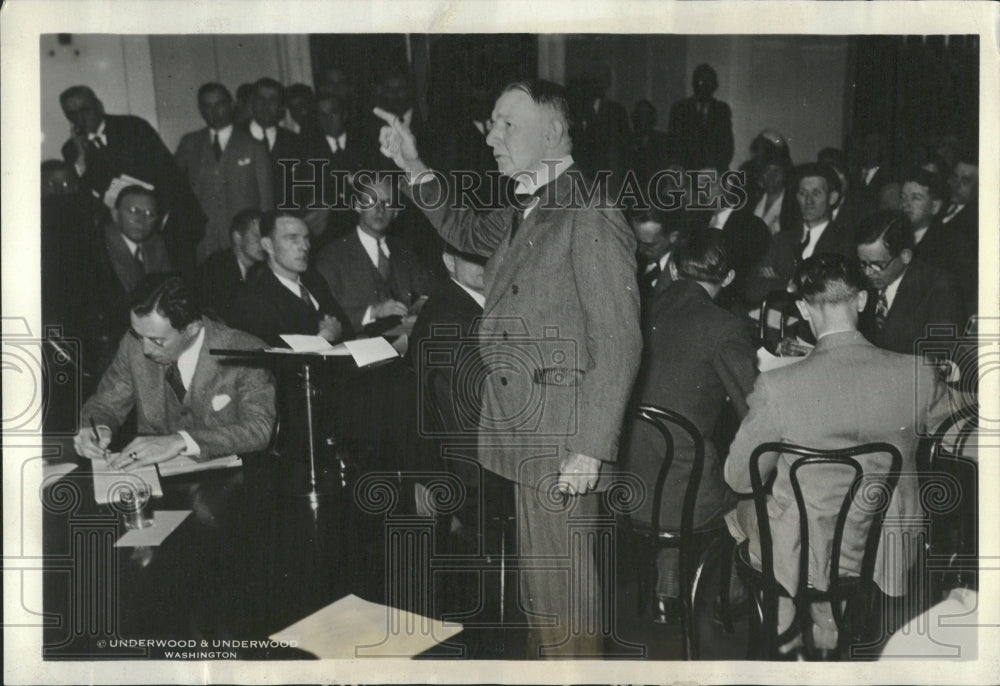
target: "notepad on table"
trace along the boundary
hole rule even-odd
[[[199,461],[187,456],[179,456],[158,464],[159,475],[164,478],[177,475],[210,470],[240,467],[243,463],[240,457],[234,454],[203,461]]]
[[[382,361],[398,357],[400,355],[384,337],[376,337],[352,340],[334,346],[320,336],[287,334],[279,336],[290,346],[291,350],[272,348],[267,349],[271,352],[320,354],[327,356],[351,356],[359,368]]]
[[[129,530],[115,543],[113,547],[150,547],[159,545],[191,514],[191,510],[167,510],[154,512],[152,525],[146,528]]]
[[[142,482],[148,485],[151,495],[155,497],[162,497],[163,493],[156,467],[155,465],[150,465],[130,471],[112,469],[107,462],[100,460],[94,460],[92,466],[95,498],[97,503],[103,505],[108,504],[112,497],[116,500],[120,499],[123,492],[127,490],[133,490],[140,486]],[[111,454],[112,459],[119,454]]]
[[[270,637],[278,641],[296,641],[299,647],[325,659],[353,659],[367,657],[388,657],[411,658],[454,636],[462,630],[462,624],[444,622],[365,600],[352,595],[348,595]]]

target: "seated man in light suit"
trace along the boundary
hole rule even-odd
[[[262,349],[262,341],[201,316],[194,297],[180,277],[156,275],[143,281],[135,291],[131,311],[131,330],[122,340],[114,360],[81,413],[81,429],[73,443],[78,455],[92,459],[106,458],[112,438],[134,407],[138,415],[138,435],[109,463],[112,469],[142,467],[184,455],[200,461],[231,454],[258,451],[266,448],[275,419],[274,387],[270,374],[262,369],[227,363],[209,353],[211,349]],[[92,422],[98,428],[96,441]]]
[[[804,360],[760,375],[748,400],[749,409],[732,444],[724,470],[726,482],[738,493],[751,493],[749,458],[756,446],[769,441],[781,441],[817,449],[847,448],[870,442],[887,442],[897,447],[903,458],[902,475],[890,502],[873,576],[882,592],[890,596],[905,595],[908,572],[914,560],[916,536],[907,536],[905,522],[920,521],[921,510],[916,473],[915,452],[919,437],[934,429],[949,413],[948,397],[933,368],[915,357],[877,349],[858,332],[858,318],[867,303],[866,281],[856,261],[840,255],[823,254],[804,260],[793,277],[799,311],[810,324],[818,343]],[[788,472],[795,458],[771,453],[763,455],[759,468],[764,482],[777,471],[768,505],[773,543],[775,577],[786,590],[795,592],[798,582],[799,519]],[[857,520],[857,506],[846,523],[839,567],[844,575],[859,574],[867,527]],[[726,517],[731,532],[738,541],[750,538],[750,556],[760,566],[760,541],[753,502],[746,500]],[[828,602],[812,604],[814,645],[819,649],[836,648],[837,632]],[[810,585],[825,590],[830,551],[810,549]],[[831,468],[828,487],[834,502],[812,504],[819,510],[836,511],[843,490],[835,486],[843,471]],[[889,468],[888,454],[857,457],[866,473],[881,474]],[[782,597],[778,609],[778,633],[790,627],[795,612],[790,600]],[[830,526],[836,517],[810,522],[810,528]],[[784,653],[798,650],[802,645],[796,640],[780,648]],[[815,469],[804,474],[815,476]]]
[[[346,311],[355,332],[384,319],[407,316],[411,310],[416,313],[428,295],[438,284],[427,267],[401,237],[389,234],[390,226],[400,209],[389,205],[400,198],[392,196],[392,177],[361,179],[353,201],[358,215],[357,229],[326,246],[317,257],[316,270],[324,277],[334,297]]]

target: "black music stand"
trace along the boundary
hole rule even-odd
[[[301,375],[305,397],[309,464],[308,484],[305,490],[294,489],[291,495],[308,499],[311,505],[315,506],[322,499],[330,495],[334,484],[327,480],[320,480],[320,474],[316,468],[316,447],[313,420],[314,415],[313,398],[316,391],[314,383],[314,365],[321,362],[345,365],[345,371],[360,369],[350,355],[334,355],[293,351],[289,349],[266,348],[258,350],[210,349],[209,354],[270,364],[277,360],[290,360],[301,365]],[[362,369],[370,369],[392,361],[391,359],[369,365]],[[339,486],[341,481],[338,477],[334,482]],[[280,382],[281,375],[274,375]]]

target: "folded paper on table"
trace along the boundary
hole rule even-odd
[[[344,345],[350,353],[357,365],[361,367],[385,360],[396,358],[400,355],[384,337],[375,337],[374,338],[360,339],[344,342]]]
[[[129,530],[115,543],[113,547],[135,547],[158,546],[178,527],[191,512],[190,510],[176,511],[156,511],[153,516],[153,525],[146,528]]]
[[[92,465],[95,499],[98,504],[108,504],[111,495],[120,496],[126,484],[137,486],[142,482],[148,485],[152,496],[161,498],[163,494],[157,470],[155,465],[146,466],[132,471],[114,470],[108,466],[107,462],[100,460],[94,460]],[[112,453],[111,458],[117,457],[120,453]]]
[[[201,471],[239,467],[243,464],[241,458],[236,455],[230,455],[199,462],[187,456],[179,456],[161,463],[157,465],[161,477],[167,477]]]
[[[364,600],[353,595],[348,595],[270,637],[278,641],[297,641],[299,647],[325,659],[352,659],[366,657],[413,657],[454,636],[462,630],[461,624],[443,622]]]
[[[53,462],[45,461],[43,464],[43,479],[48,480],[50,479],[55,480],[75,470],[79,465],[74,462]]]
[[[779,357],[774,355],[762,347],[757,350],[758,371],[765,372],[791,365],[804,359],[806,356],[787,356]]]
[[[279,337],[295,352],[328,353],[334,349],[329,341],[318,335],[283,334]]]

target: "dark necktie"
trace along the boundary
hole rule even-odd
[[[383,241],[379,240],[377,243],[378,261],[376,266],[379,273],[383,280],[388,281],[391,275],[391,265],[389,259],[386,255],[383,246]]]
[[[179,401],[183,403],[186,393],[186,389],[182,380],[176,360],[168,366],[166,372],[166,380]]]
[[[878,331],[882,331],[888,314],[889,307],[885,291],[884,289],[878,292],[878,296],[875,314],[875,324]]]
[[[805,234],[798,248],[798,255],[800,262],[804,257],[804,253],[810,242],[811,234],[810,229],[806,229]]]
[[[221,158],[223,152],[221,146],[217,132],[213,130],[211,133],[212,135],[212,148],[215,159],[218,162]]]
[[[134,253],[134,259],[140,273],[145,273],[145,269],[144,258],[142,253],[142,249],[141,245],[138,245]]]
[[[641,283],[641,294],[647,296],[652,293],[662,273],[659,262],[653,262],[651,268],[646,271],[642,276]]]
[[[515,194],[516,202],[514,206],[514,214],[512,220],[511,233],[510,237],[512,242],[521,224],[523,223],[525,214],[531,203],[533,198],[537,197],[538,189],[534,194],[522,193]]]
[[[311,297],[309,292],[303,283],[299,283],[300,293],[300,298],[307,304],[310,309],[314,310],[316,309],[314,305]]]

